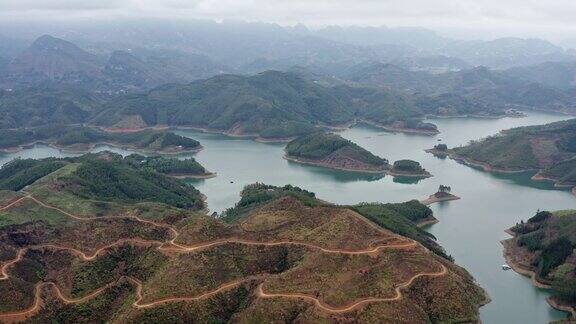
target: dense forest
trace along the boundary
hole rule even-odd
[[[172,173],[195,174],[204,174],[206,170],[193,159],[182,160],[158,157],[146,157],[135,155],[131,155],[124,158],[120,155],[107,152],[93,154],[87,154],[79,157],[58,159],[50,158],[38,160],[30,159],[16,159],[4,165],[0,170],[0,190],[19,190],[52,173],[67,165],[75,165],[73,171],[59,177],[58,182],[61,189],[89,199],[130,202],[145,201],[152,201],[165,203],[176,207],[202,209],[204,205],[201,195],[195,188],[166,175]]]

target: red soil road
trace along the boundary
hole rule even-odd
[[[257,291],[258,297],[265,298],[284,298],[303,299],[312,302],[320,309],[326,312],[333,313],[340,313],[349,312],[366,305],[366,304],[378,302],[389,302],[401,300],[404,297],[401,290],[409,286],[417,279],[424,276],[433,277],[440,277],[445,275],[448,273],[448,269],[441,263],[441,270],[437,272],[431,272],[427,273],[423,272],[417,274],[411,278],[407,282],[403,283],[395,288],[395,296],[387,298],[368,298],[360,300],[345,306],[335,307],[327,304],[315,297],[303,294],[295,293],[267,293],[263,291],[263,283],[258,286]]]
[[[5,206],[0,208],[0,211],[3,211],[8,209],[19,203],[25,199],[30,197],[28,196],[24,196],[26,197],[22,197],[18,199],[17,199],[14,201]]]
[[[81,257],[85,261],[92,261],[100,254],[111,247],[127,243],[138,244],[151,244],[160,245],[159,249],[174,252],[191,252],[220,245],[233,243],[238,244],[271,246],[284,245],[295,245],[308,247],[328,253],[350,254],[354,255],[375,253],[382,249],[393,249],[406,250],[421,246],[418,242],[393,234],[396,237],[407,243],[391,244],[382,245],[365,250],[354,251],[338,249],[328,249],[307,243],[287,241],[275,242],[261,242],[236,239],[224,239],[194,246],[185,246],[174,242],[180,233],[172,226],[141,219],[135,216],[124,216],[141,222],[169,229],[173,232],[173,238],[166,242],[131,239],[124,239],[100,248],[93,255],[87,255],[77,249],[48,244],[24,248],[19,250],[15,259],[6,263],[2,267],[0,280],[9,279],[8,268],[21,261],[27,250],[35,248],[48,248],[66,250]],[[415,279],[425,276],[438,277],[447,274],[447,268],[441,263],[442,271],[430,273],[424,272],[417,274],[408,281],[395,288],[396,296],[388,298],[369,298],[358,301],[350,305],[341,307],[333,307],[326,304],[314,297],[297,293],[273,294],[265,293],[262,288],[262,283],[258,288],[257,293],[259,297],[266,298],[280,297],[305,299],[314,303],[322,310],[329,312],[347,312],[373,302],[384,302],[395,301],[403,298],[401,289],[410,286]],[[7,322],[20,321],[37,312],[41,304],[41,289],[46,285],[52,286],[58,296],[64,303],[71,304],[84,302],[98,295],[108,288],[112,283],[105,286],[84,297],[77,299],[70,299],[65,297],[54,283],[48,282],[42,282],[36,285],[34,304],[27,310],[19,312],[0,314],[0,320]],[[127,277],[135,285],[137,298],[133,305],[136,308],[147,308],[166,303],[193,301],[207,298],[248,281],[255,280],[257,277],[249,277],[223,285],[215,290],[194,297],[176,297],[163,299],[148,303],[142,304],[142,283],[135,278]],[[29,195],[19,199],[0,209],[5,210],[25,199],[30,199],[44,207],[52,209],[78,220],[91,220],[103,218],[99,217],[89,218],[76,216],[56,207],[48,205]],[[383,229],[377,225],[359,215],[354,216],[374,229],[389,236],[393,233]],[[167,243],[175,247],[162,247]]]

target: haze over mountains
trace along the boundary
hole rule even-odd
[[[314,126],[340,126],[363,121],[392,129],[434,133],[435,126],[421,121],[426,116],[471,116],[496,117],[510,114],[511,109],[535,109],[573,113],[576,106],[576,59],[570,52],[543,40],[504,38],[491,41],[454,41],[420,28],[329,27],[313,31],[302,25],[291,27],[259,23],[193,21],[161,24],[158,20],[143,24],[114,22],[107,25],[75,25],[73,34],[62,25],[45,29],[66,38],[44,34],[22,48],[34,31],[18,34],[20,38],[0,37],[0,47],[8,49],[0,57],[0,86],[6,90],[0,96],[0,114],[3,118],[3,127],[40,126],[61,121],[68,123],[89,123],[105,127],[136,128],[167,125],[200,127],[230,134],[287,139],[313,131]]]

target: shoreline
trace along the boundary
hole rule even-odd
[[[217,173],[205,173],[207,174],[197,175],[175,174],[165,174],[167,175],[174,178],[181,179],[209,179],[217,177]]]
[[[284,159],[292,162],[320,167],[327,168],[335,170],[353,172],[369,174],[381,174],[383,175],[387,174],[386,169],[378,170],[351,169],[347,168],[331,166],[330,165],[310,160],[303,160],[299,158],[292,157],[285,154],[283,157]]]
[[[533,285],[538,288],[547,289],[551,289],[551,285],[539,281],[536,272],[520,264],[519,264],[512,260],[511,252],[509,250],[509,245],[513,243],[512,241],[514,237],[513,238],[507,239],[500,242],[504,247],[503,251],[503,255],[505,259],[507,264],[517,273],[523,276],[528,277]]]
[[[357,123],[364,123],[381,129],[392,133],[398,133],[413,134],[429,136],[434,136],[440,134],[440,130],[426,130],[406,128],[400,128],[388,126],[375,122],[363,119],[359,119]]]
[[[421,178],[423,179],[432,177],[434,176],[430,173],[426,171],[426,173],[417,174],[415,173],[407,173],[395,171],[392,171],[392,169],[389,170],[385,173],[393,177],[404,177],[417,178]]]
[[[440,222],[439,220],[432,216],[428,218],[423,220],[416,223],[416,226],[421,228],[424,227],[431,225],[436,224]]]
[[[548,177],[544,176],[541,174],[543,170],[539,170],[535,175],[531,177],[531,180],[535,181],[548,182],[553,182],[555,188],[572,188],[576,187],[576,185],[568,184],[561,184],[558,179]]]
[[[17,147],[4,149],[0,149],[0,153],[17,153],[29,149],[37,145],[43,145],[62,151],[63,153],[80,154],[85,154],[89,153],[98,146],[104,145],[112,147],[117,149],[133,151],[133,152],[145,154],[173,155],[186,154],[194,154],[199,152],[205,148],[201,144],[197,148],[186,150],[160,150],[160,151],[141,149],[133,146],[110,142],[100,142],[85,144],[80,144],[85,146],[85,148],[75,148],[73,145],[69,146],[61,146],[45,141],[36,141],[31,143],[23,144]]]
[[[432,149],[426,149],[425,152],[432,154],[444,155],[454,160],[455,161],[468,166],[481,168],[483,171],[488,172],[497,173],[510,174],[530,172],[538,172],[540,169],[508,169],[498,168],[491,165],[485,162],[483,162],[464,157],[457,154],[449,151],[445,152],[439,151]]]

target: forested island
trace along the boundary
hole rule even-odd
[[[317,132],[296,139],[287,144],[285,151],[285,158],[294,162],[313,165],[340,170],[373,173],[389,174],[395,176],[422,177],[427,177],[431,176],[426,170],[422,168],[418,162],[407,160],[396,161],[393,165],[390,165],[387,159],[375,155],[354,143],[334,133],[321,132]]]
[[[285,158],[291,161],[308,164],[349,171],[357,171],[373,173],[385,173],[389,168],[388,161],[371,153],[358,145],[336,134],[330,133],[317,132],[310,135],[304,136],[294,140],[287,144],[285,151],[286,153]]]
[[[574,247],[576,243],[576,210],[564,210],[552,212],[539,211],[532,217],[515,225],[507,231],[514,238],[504,241],[504,254],[509,265],[519,273],[531,277],[533,284],[539,287],[553,289],[555,295],[547,300],[552,306],[561,310],[576,314],[576,257],[574,253]]]
[[[393,176],[406,177],[410,177],[425,178],[433,176],[427,171],[423,168],[419,162],[411,160],[403,159],[405,160],[399,160],[394,162],[392,166],[387,173]]]
[[[168,154],[198,152],[202,147],[199,142],[193,139],[181,136],[165,130],[147,130],[132,132],[107,132],[96,128],[84,126],[71,126],[54,125],[26,129],[0,130],[0,151],[17,151],[37,143],[43,143],[55,147],[71,151],[84,152],[90,151],[95,145],[104,144],[129,149],[145,153],[155,153]]]

